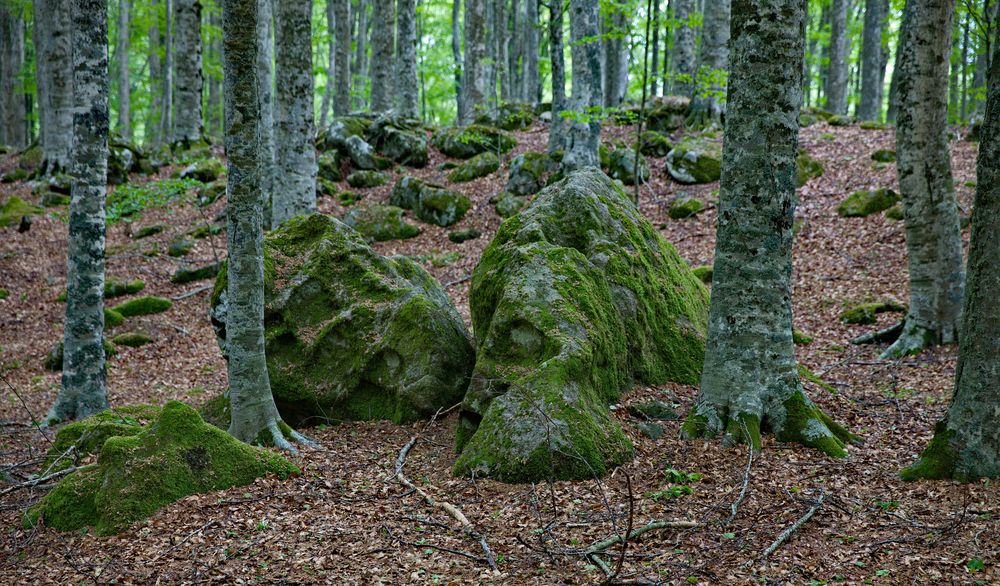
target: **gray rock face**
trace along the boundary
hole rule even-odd
[[[379,118],[369,127],[367,136],[370,143],[375,147],[376,151],[397,163],[413,167],[424,167],[428,162],[428,151],[427,138],[419,120],[387,115]]]
[[[344,150],[350,159],[355,168],[361,170],[376,170],[378,167],[375,157],[375,152],[372,146],[361,137],[357,135],[352,135],[347,138],[344,143]]]
[[[514,158],[510,165],[508,180],[505,191],[517,196],[536,194],[545,184],[546,175],[556,170],[557,165],[547,154],[529,151]]]
[[[265,237],[265,334],[268,371],[275,401],[284,420],[290,424],[316,424],[330,421],[386,419],[399,423],[432,416],[439,408],[451,406],[461,400],[475,359],[471,341],[460,316],[439,283],[418,265],[406,257],[383,257],[370,249],[354,231],[335,219],[318,214],[290,219]],[[221,270],[212,299],[212,321],[225,354],[226,340],[226,269]]]
[[[648,164],[643,156],[639,154],[638,175],[636,172],[636,161],[635,150],[628,148],[620,148],[611,152],[609,158],[608,173],[612,178],[620,180],[624,185],[635,185],[637,181],[637,176],[640,182],[646,182],[649,178],[650,172]]]
[[[412,177],[403,177],[396,183],[390,196],[390,204],[403,208],[413,210],[416,216],[423,221],[444,227],[454,224],[461,220],[471,206],[470,200],[462,194],[439,185],[422,181]]]
[[[374,204],[354,208],[343,217],[343,222],[353,228],[367,240],[382,241],[411,238],[420,235],[421,229],[405,221],[403,209],[395,206]]]

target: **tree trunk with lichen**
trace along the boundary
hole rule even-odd
[[[419,114],[419,95],[417,63],[416,0],[398,0],[397,9],[396,72],[396,92],[395,96],[397,113],[408,118],[417,118]]]
[[[260,130],[261,134],[260,147],[265,162],[259,177],[261,189],[264,195],[264,217],[263,224],[266,230],[272,227],[272,196],[275,177],[276,154],[274,122],[273,65],[273,0],[257,0],[257,11],[258,17],[255,31],[258,49],[256,60],[258,83],[259,114],[261,119]]]
[[[695,75],[695,32],[691,24],[691,20],[696,10],[694,0],[671,0],[672,7],[677,24],[674,29],[671,90],[673,94],[686,96],[690,96],[694,87],[693,83]]]
[[[551,81],[552,103],[551,118],[547,151],[550,155],[564,148],[566,129],[566,120],[561,116],[566,107],[564,47],[563,39],[564,13],[562,2],[549,2],[549,51],[551,63]]]
[[[856,115],[862,120],[878,121],[881,115],[884,79],[884,64],[882,40],[882,33],[886,16],[882,12],[885,5],[883,0],[865,0],[865,6],[861,69],[862,75],[860,102]]]
[[[575,115],[568,120],[565,153],[562,164],[566,171],[587,167],[600,167],[599,148],[601,125],[598,112],[603,102],[601,62],[601,50],[599,30],[599,2],[595,0],[570,0],[570,22],[572,45],[572,96],[571,105]]]
[[[186,148],[202,140],[202,99],[203,79],[202,72],[201,5],[200,0],[174,0],[175,11],[174,20],[175,27],[174,84],[174,101],[175,113],[171,143]]]
[[[460,123],[465,124],[471,123],[477,112],[477,107],[484,106],[491,102],[492,93],[488,83],[488,77],[486,68],[487,54],[486,31],[486,0],[466,0],[464,18],[464,59],[462,77],[462,99],[460,103],[462,109],[459,113]]]
[[[276,55],[275,73],[276,81],[275,140],[277,158],[272,195],[272,224],[276,226],[288,218],[313,212],[316,208],[316,183],[317,165],[314,145],[314,119],[311,29],[312,2],[308,0],[277,0],[275,21]]]
[[[800,0],[734,0],[732,13],[731,66],[714,269],[707,344],[699,397],[682,428],[686,437],[710,437],[723,433],[728,441],[746,441],[759,450],[762,431],[771,430],[779,441],[802,443],[837,457],[846,455],[845,446],[851,435],[819,410],[804,394],[798,373],[793,342],[791,294],[792,226],[795,204],[795,178],[803,51],[804,5]]]
[[[896,135],[898,159],[896,165],[904,212],[909,270],[910,303],[902,335],[882,354],[883,358],[896,358],[918,352],[931,345],[954,343],[958,340],[964,282],[961,234],[946,133],[949,54],[953,0],[911,0],[905,8],[899,46],[898,105]]]
[[[826,109],[834,114],[845,115],[847,110],[848,62],[847,64],[848,50],[847,15],[848,5],[847,0],[831,0],[831,21],[828,72],[827,74],[825,91],[826,95]]]
[[[73,80],[73,58],[71,8],[71,0],[36,0],[33,5],[34,9],[36,66],[40,121],[40,141],[44,154],[44,161],[41,170],[42,174],[53,174],[66,170],[70,164],[73,129],[73,109],[74,103]]]
[[[24,35],[25,25],[23,14],[16,12],[12,6],[0,5],[0,144],[21,148],[27,145],[27,124],[25,102],[25,93],[21,87],[20,74],[24,63],[25,51]]]
[[[258,73],[258,0],[227,0],[223,5],[223,55],[225,118],[225,144],[228,161],[227,270],[229,307],[227,316],[229,396],[232,416],[229,433],[245,442],[271,442],[285,449],[293,449],[286,436],[299,439],[281,420],[272,397],[264,351],[264,331],[263,216],[264,196],[260,183],[261,173],[271,167],[260,147],[261,108]]]
[[[333,111],[336,116],[346,115],[350,109],[351,72],[350,68],[351,28],[350,0],[327,0],[334,2],[335,33],[336,39],[335,72],[336,96],[333,106]]]
[[[371,40],[372,50],[370,108],[372,112],[379,113],[388,111],[392,109],[396,90],[394,82],[394,52],[395,6],[393,0],[373,0],[372,25],[372,35]]]
[[[725,91],[724,81],[728,66],[729,54],[728,46],[730,31],[731,5],[729,0],[706,0],[706,4],[697,77],[691,107],[691,113],[686,123],[693,127],[716,126],[721,128],[726,104],[722,98]]]
[[[1000,295],[1000,274],[994,264],[1000,256],[1000,240],[996,236],[996,228],[1000,223],[1000,65],[994,53],[989,73],[987,98],[977,165],[977,178],[962,329],[953,399],[945,418],[936,426],[934,436],[916,464],[902,472],[903,479],[954,479],[968,481],[983,477],[1000,478],[1000,428],[997,424],[997,414],[1000,409],[1000,392],[996,383],[1000,378],[1000,305],[995,302]]]
[[[66,312],[63,353],[62,388],[46,419],[50,423],[82,418],[108,408],[103,340],[104,328],[105,206],[109,125],[107,27],[107,0],[73,0],[71,4],[73,115],[73,146],[71,150],[70,173],[72,178],[69,226]]]

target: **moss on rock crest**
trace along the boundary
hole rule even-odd
[[[636,380],[651,383],[670,381],[696,383],[703,359],[708,302],[707,291],[668,242],[660,236],[616,183],[596,169],[582,169],[541,192],[530,207],[504,222],[473,273],[470,305],[478,349],[476,366],[459,423],[457,445],[461,453],[453,469],[457,475],[474,471],[514,483],[550,478],[577,479],[600,475],[629,458],[633,448],[607,409]]]
[[[82,468],[65,477],[44,499],[25,514],[25,524],[35,524],[42,518],[47,526],[68,531],[92,526],[101,535],[121,532],[133,523],[151,516],[160,508],[188,495],[250,484],[256,478],[272,472],[283,478],[298,473],[298,468],[277,454],[242,443],[224,431],[204,422],[193,408],[177,401],[169,401],[152,423],[134,433],[136,426],[125,425],[127,434],[107,437],[101,446],[97,463]]]
[[[475,359],[470,339],[460,316],[441,286],[421,267],[406,257],[383,257],[368,247],[356,232],[337,220],[317,213],[288,220],[265,237],[265,339],[268,371],[275,401],[284,421],[293,425],[334,420],[361,420],[386,419],[401,423],[432,416],[440,407],[450,407],[461,400]],[[221,269],[212,298],[212,320],[225,353],[226,269]]]

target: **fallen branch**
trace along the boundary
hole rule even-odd
[[[402,485],[418,494],[430,505],[442,510],[461,524],[464,531],[479,543],[485,555],[485,561],[494,572],[499,572],[494,556],[484,536],[475,531],[474,527],[460,509],[445,501],[438,501],[429,494],[413,484],[403,473],[403,469],[407,455],[417,441],[417,436],[413,436],[403,447],[398,454],[395,464],[395,478]]]
[[[472,279],[472,275],[470,274],[457,279],[451,280],[444,284],[444,288],[448,288],[455,285],[463,283]]]
[[[754,452],[752,442],[748,441],[748,458],[746,467],[743,476],[741,490],[736,500],[731,505],[731,512],[729,516],[722,524],[727,525],[735,520],[739,506],[745,499],[748,487],[751,468],[752,467]],[[749,437],[749,433],[744,423],[745,437]]]
[[[79,468],[75,466],[54,473],[18,484],[7,488],[0,492],[0,497],[24,488],[33,487],[69,474],[77,470]]]
[[[620,574],[623,566],[629,544],[628,537],[632,530],[634,519],[634,496],[630,477],[626,471],[625,476],[628,493],[629,505],[629,512],[622,548],[615,568],[613,572],[607,570],[603,563],[599,563],[607,575],[606,579],[602,582],[602,586],[606,586]],[[603,562],[600,558],[598,554],[592,554],[588,557],[596,562]]]
[[[826,495],[824,491],[819,497],[808,511],[794,523],[782,532],[772,544],[762,552],[762,557],[767,557],[773,553],[797,530],[803,526],[816,512],[823,504]]]
[[[214,288],[214,284],[210,285],[205,285],[184,293],[177,296],[171,297],[172,300],[177,301],[185,299],[193,296],[205,291],[210,290]]]
[[[882,343],[891,343],[898,339],[902,333],[906,321],[904,320],[888,328],[867,333],[852,339],[850,343],[854,345],[858,345]]]
[[[634,529],[627,534],[627,539],[631,541],[648,532],[663,529],[691,529],[699,526],[699,522],[683,520],[685,521],[655,521],[651,522],[646,525]],[[622,541],[622,535],[615,534],[608,538],[592,545],[585,551],[585,555],[590,556],[605,550],[614,545]]]

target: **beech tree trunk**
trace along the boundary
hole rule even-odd
[[[563,2],[549,2],[549,52],[551,64],[551,86],[552,100],[551,119],[547,152],[551,154],[564,149],[566,129],[566,121],[561,114],[566,108],[564,48],[563,37],[564,17]]]
[[[900,35],[898,68],[897,172],[904,210],[909,272],[910,302],[903,333],[883,354],[883,358],[896,358],[917,352],[930,345],[958,342],[964,279],[961,235],[946,133],[948,68],[953,0],[911,0],[906,4]]]
[[[148,51],[148,81],[151,97],[147,112],[144,136],[144,145],[158,147],[162,140],[162,133],[163,103],[165,94],[169,93],[164,90],[163,81],[162,63],[159,54],[162,43],[159,22],[161,7],[158,0],[151,0],[149,7],[152,14],[152,23],[147,31]]]
[[[569,119],[563,166],[567,171],[588,166],[600,167],[599,148],[601,128],[598,112],[603,102],[602,89],[601,50],[599,28],[599,0],[570,0],[570,21],[572,45],[572,103],[573,117]]]
[[[165,60],[163,70],[164,77],[163,84],[163,92],[164,100],[162,114],[160,134],[164,141],[168,143],[173,141],[174,118],[173,114],[174,96],[174,31],[174,3],[178,0],[164,0],[165,20],[164,48]]]
[[[659,56],[659,47],[660,43],[659,39],[661,22],[660,21],[660,4],[659,0],[652,0],[652,38],[651,57],[652,59],[649,92],[650,96],[654,98],[658,96]]]
[[[829,55],[829,64],[826,83],[827,110],[835,114],[842,115],[847,114],[847,76],[848,72],[847,57],[848,44],[847,39],[847,0],[831,0],[831,21]]]
[[[350,0],[327,0],[334,2],[336,34],[335,76],[336,90],[336,97],[334,101],[333,110],[336,116],[347,115],[350,109],[351,71],[350,67],[351,29]]]
[[[272,225],[276,226],[291,217],[311,213],[316,210],[316,182],[317,166],[313,142],[315,137],[314,120],[311,26],[312,0],[277,0],[275,35],[276,56],[275,75],[276,79],[275,138],[276,169],[272,194]]]
[[[273,47],[272,33],[273,29],[273,0],[257,0],[257,17],[255,30],[257,46],[256,56],[260,125],[260,141],[261,157],[265,162],[259,173],[260,188],[264,195],[263,214],[263,224],[266,229],[270,229],[272,225],[272,200],[276,163],[276,151],[274,125],[274,103],[272,65]]]
[[[525,17],[523,66],[524,84],[524,94],[522,100],[529,104],[536,104],[540,101],[541,89],[539,79],[539,20],[538,0],[525,0],[526,19]]]
[[[367,104],[365,100],[366,94],[365,90],[368,86],[368,68],[367,49],[368,29],[370,28],[368,22],[368,11],[365,0],[357,0],[358,10],[357,33],[355,36],[355,64],[350,71],[356,72],[356,77],[359,82],[355,89],[357,108],[364,108]]]
[[[862,120],[878,121],[881,115],[883,96],[884,74],[884,62],[882,42],[883,23],[886,16],[882,11],[886,7],[885,0],[866,0],[865,7],[864,26],[862,48],[862,78],[860,102],[857,112],[858,118]]]
[[[6,5],[0,5],[0,144],[21,148],[27,145],[27,136],[25,94],[21,86],[20,76],[24,61],[25,51],[24,36],[25,24],[22,15],[14,12],[14,8]]]
[[[618,107],[624,99],[627,90],[628,68],[628,52],[626,46],[626,39],[629,24],[625,6],[614,2],[607,6],[607,14],[603,17],[604,40],[602,44],[604,83],[603,90],[605,107]]]
[[[39,110],[41,118],[41,143],[45,158],[41,170],[41,174],[54,174],[69,168],[73,133],[73,57],[71,11],[73,6],[70,0],[34,0],[37,84],[39,97]]]
[[[336,46],[336,23],[335,8],[336,0],[327,0],[325,5],[327,32],[329,37],[327,55],[326,78],[326,82],[320,109],[320,115],[319,128],[326,128],[328,123],[328,114],[331,108],[331,102],[333,101],[335,72]]]
[[[215,139],[221,139],[223,135],[223,124],[221,74],[216,73],[209,76],[207,81],[208,89],[207,112],[205,117],[207,133]],[[209,46],[213,62],[222,63],[221,39],[214,38]],[[221,30],[221,13],[212,11],[208,21],[219,30]]]
[[[174,64],[175,68],[174,79],[174,103],[175,111],[172,144],[187,148],[202,140],[202,79],[201,0],[175,0],[175,25],[176,31]]]
[[[392,108],[395,95],[394,72],[394,50],[395,10],[393,0],[373,0],[372,27],[372,46],[371,91],[370,108],[372,112],[386,112]]]
[[[464,67],[462,54],[461,37],[461,25],[460,16],[461,0],[453,0],[452,5],[451,21],[452,31],[451,45],[454,65],[454,72],[456,103],[457,108],[456,115],[456,120],[461,120],[464,112],[464,106],[463,73]]]
[[[395,62],[396,66],[396,91],[395,96],[397,113],[408,118],[417,118],[419,114],[419,93],[417,62],[416,7],[416,0],[397,0],[397,36],[396,47],[397,53]]]
[[[465,124],[471,123],[476,113],[476,107],[485,105],[489,102],[493,90],[489,87],[486,66],[487,53],[486,36],[486,0],[465,0],[464,25],[465,33],[464,64],[462,84],[463,95],[462,104],[463,109],[460,113],[460,123]]]
[[[713,281],[706,352],[699,396],[681,431],[688,437],[709,437],[724,433],[727,441],[744,441],[759,449],[761,431],[771,430],[780,441],[801,443],[838,457],[844,456],[849,434],[823,414],[805,395],[799,379],[792,336],[792,227],[795,204],[795,177],[804,37],[804,3],[800,0],[732,0],[731,72],[729,85]]]
[[[1000,379],[1000,312],[1000,273],[996,269],[996,259],[1000,257],[1000,240],[996,236],[996,228],[1000,223],[1000,71],[995,54],[989,69],[987,99],[977,162],[977,180],[969,255],[967,288],[965,295],[961,337],[952,402],[945,417],[935,428],[934,436],[916,464],[902,472],[902,478],[910,480],[917,478],[971,480],[983,477],[1000,478],[1000,428],[997,424],[997,413],[1000,409],[1000,393],[996,382]]]
[[[694,93],[688,124],[695,127],[712,125],[721,127],[725,108],[725,85],[722,81],[725,77],[728,66],[729,54],[728,45],[730,33],[730,17],[731,9],[730,0],[706,0],[697,83]]]
[[[85,417],[108,408],[106,383],[104,339],[105,206],[109,123],[109,83],[107,37],[107,0],[72,0],[69,6],[71,17],[72,77],[74,108],[70,174],[72,178],[68,241],[67,297],[64,332],[62,388],[46,419],[47,424]]]
[[[131,114],[130,107],[129,56],[130,4],[130,0],[119,0],[118,40],[116,50],[116,57],[118,68],[118,119],[117,130],[120,135],[128,141],[132,140]]]
[[[695,11],[695,0],[671,0],[677,24],[674,33],[671,92],[676,95],[691,96],[693,91],[696,70],[695,55],[695,32],[690,22]]]

